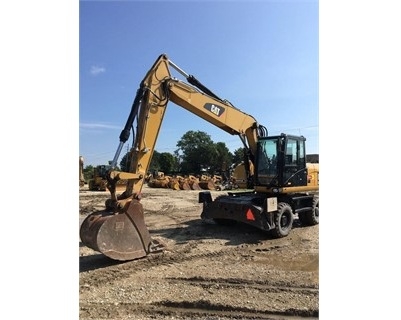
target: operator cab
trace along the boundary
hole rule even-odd
[[[295,136],[282,134],[278,136],[260,137],[257,146],[257,159],[255,167],[255,181],[257,186],[276,187],[286,187],[307,186],[307,174],[305,148],[305,137],[301,136]]]

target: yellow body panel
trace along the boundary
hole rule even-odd
[[[307,186],[310,187],[319,187],[319,164],[317,163],[307,163],[308,177],[308,182]]]

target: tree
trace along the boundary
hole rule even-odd
[[[212,166],[210,170],[212,174],[219,172],[221,175],[223,171],[227,171],[229,167],[232,163],[233,156],[229,151],[229,150],[224,142],[217,142],[215,145],[217,151],[217,155],[216,156],[212,161]]]
[[[121,171],[126,172],[130,171],[129,170],[129,166],[128,159],[129,152],[127,152],[122,158],[120,162]]]
[[[211,138],[207,133],[200,131],[187,131],[177,143],[177,148],[173,154],[169,153],[160,153],[155,150],[149,167],[149,172],[160,171],[170,174],[179,171],[183,174],[197,174],[206,171],[212,174],[217,172],[221,174],[224,171],[228,169],[236,157],[228,149],[224,142],[220,142],[214,143]],[[120,165],[122,171],[129,171],[128,162],[129,151],[121,158]],[[243,154],[241,154],[240,159],[243,160]]]
[[[87,183],[91,178],[92,180],[94,172],[94,167],[91,165],[86,166],[83,170],[84,178],[84,179]]]
[[[244,147],[240,147],[234,151],[233,160],[232,158],[232,163],[238,164],[239,163],[242,161],[244,161],[245,148]]]
[[[167,173],[171,173],[178,170],[178,162],[176,158],[173,154],[166,152],[162,153],[160,153],[159,157],[159,161],[160,171]]]
[[[159,153],[155,150],[153,154],[151,162],[149,166],[149,171],[151,171],[160,170],[160,166],[159,161],[160,153]],[[122,158],[120,162],[121,171],[125,172],[129,172],[129,161],[128,163],[129,152],[127,152]]]
[[[160,155],[161,155],[158,151],[154,150],[153,154],[149,167],[149,171],[152,172],[157,171],[161,171],[160,159]]]
[[[218,152],[216,146],[211,139],[211,138],[207,133],[200,131],[187,131],[177,143],[178,148],[175,152],[176,157],[181,159],[181,172],[185,174],[192,174],[199,173],[205,170],[209,170],[213,165],[213,159],[217,159]]]
[[[154,150],[150,165],[149,166],[149,171],[151,172],[155,171],[170,172],[177,170],[178,166],[178,162],[174,155],[170,153],[160,153],[156,150]],[[129,165],[128,160],[129,152],[127,152],[122,158],[120,162],[120,166],[122,171],[129,172]]]

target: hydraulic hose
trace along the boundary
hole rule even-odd
[[[130,135],[130,131],[133,125],[134,121],[137,116],[139,109],[140,104],[142,99],[144,95],[143,83],[142,82],[137,92],[134,101],[132,105],[130,113],[125,125],[124,129],[121,132],[119,137],[120,141],[116,152],[111,164],[111,167],[114,168],[116,167],[118,159],[121,153],[124,143],[128,140]]]

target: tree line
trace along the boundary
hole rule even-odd
[[[224,142],[220,142],[214,143],[211,138],[206,132],[200,131],[187,131],[176,144],[177,149],[173,153],[165,152],[160,153],[155,149],[149,168],[150,172],[160,171],[168,174],[195,175],[204,172],[211,174],[221,174],[229,169],[232,164],[240,163],[244,158],[244,148],[238,148],[232,154]],[[121,159],[118,169],[122,171],[129,171],[128,164],[129,151]],[[86,182],[92,177],[94,168],[91,164],[83,169]]]
[[[176,144],[177,149],[173,153],[165,152],[160,153],[155,149],[149,168],[150,173],[158,171],[170,175],[178,174],[183,175],[196,175],[202,173],[216,174],[220,175],[225,172],[234,164],[238,164],[244,160],[244,156],[245,148],[241,147],[231,153],[224,142],[220,142],[214,143],[211,138],[206,132],[200,131],[187,131]],[[117,170],[129,172],[129,165],[128,160],[129,152],[127,152],[121,159]],[[93,177],[94,167],[88,164],[83,170],[85,180],[88,181]],[[319,163],[319,154],[311,154],[306,156],[306,162]]]

